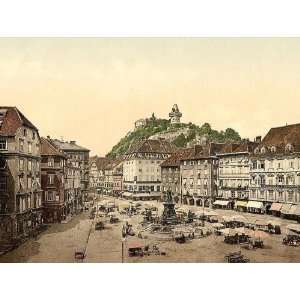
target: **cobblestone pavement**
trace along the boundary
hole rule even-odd
[[[0,262],[74,262],[74,251],[78,248],[82,248],[86,249],[86,257],[83,262],[122,262],[122,250],[121,233],[122,221],[116,224],[106,224],[106,229],[101,231],[95,231],[94,227],[95,221],[88,219],[89,213],[85,212],[75,216],[68,224],[53,224],[48,230],[43,233],[35,240],[29,240],[16,249],[0,257]],[[282,235],[269,235],[264,239],[265,249],[249,250],[243,249],[236,245],[228,245],[223,242],[223,237],[213,235],[204,238],[191,240],[184,244],[178,244],[173,241],[163,242],[150,239],[138,240],[145,244],[157,243],[161,249],[166,252],[167,256],[160,256],[152,255],[139,258],[129,258],[127,254],[127,244],[138,239],[137,237],[129,237],[124,244],[124,262],[224,262],[224,256],[229,252],[241,250],[244,255],[250,258],[250,262],[300,262],[300,248],[286,246],[282,244],[282,239],[284,235],[286,225],[295,221],[285,220],[268,215],[262,215],[243,213],[239,213],[229,210],[217,210],[220,216],[242,214],[247,218],[252,217],[262,220],[277,219],[282,225]],[[136,233],[143,216],[137,215],[129,219]],[[160,214],[163,207],[161,203],[151,202],[154,205],[158,206]],[[117,203],[126,200],[113,199]],[[195,208],[201,211],[202,208]],[[211,225],[207,223],[208,228]]]

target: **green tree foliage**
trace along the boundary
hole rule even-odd
[[[198,136],[204,136],[211,142],[237,142],[241,140],[241,138],[238,132],[231,128],[227,128],[224,132],[223,130],[219,131],[213,129],[209,123],[205,123],[201,126],[196,125],[192,123],[187,123],[173,124],[171,125],[169,120],[157,118],[153,112],[151,117],[147,121],[147,125],[144,127],[138,128],[128,134],[119,141],[112,149],[107,155],[107,157],[114,158],[124,154],[127,151],[131,144],[136,142],[142,139],[146,139],[155,134],[165,132],[169,130],[175,131],[183,128],[187,128],[189,129],[187,137],[184,136],[184,134],[180,134],[172,143],[178,147],[186,147],[188,143],[194,140]]]

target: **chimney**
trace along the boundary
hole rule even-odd
[[[51,139],[49,135],[48,134],[47,138],[49,141]]]
[[[76,141],[70,141],[70,144],[75,145],[76,143]]]
[[[255,140],[253,140],[257,143],[261,143],[261,139],[262,141],[261,136],[256,136]]]

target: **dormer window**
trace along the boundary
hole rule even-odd
[[[262,153],[260,154],[265,154],[266,152],[266,148],[264,147],[262,147],[260,151]]]
[[[293,148],[291,144],[287,144],[285,148],[286,153],[287,152],[291,152],[293,149]]]
[[[276,147],[274,146],[271,147],[271,152],[274,153],[276,152]]]
[[[257,154],[259,153],[260,149],[259,148],[255,148],[254,153]]]

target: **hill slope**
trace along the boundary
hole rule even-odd
[[[144,127],[138,128],[130,132],[118,142],[106,156],[112,158],[114,158],[124,154],[128,149],[131,143],[134,143],[142,139],[149,138],[157,138],[162,137],[179,147],[185,147],[194,143],[198,140],[200,140],[204,138],[211,142],[226,142],[228,141],[237,142],[241,140],[240,134],[231,128],[227,128],[224,132],[223,130],[219,131],[212,129],[209,123],[204,123],[201,127],[192,123],[184,123],[173,125],[171,125],[169,120],[163,119],[157,119],[153,114],[152,117],[148,119],[147,125]]]

